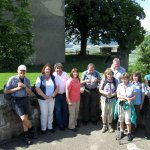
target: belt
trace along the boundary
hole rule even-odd
[[[108,99],[112,99],[117,97],[115,96],[111,97]],[[108,98],[106,95],[102,94],[101,93],[102,96]]]
[[[56,93],[59,95],[65,95],[67,93]]]
[[[29,98],[27,96],[23,97],[17,97],[13,96],[10,98],[17,100],[24,99],[25,98]]]
[[[96,91],[97,89],[98,88],[91,89],[85,88],[86,90],[91,91]]]

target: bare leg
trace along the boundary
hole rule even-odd
[[[28,131],[28,128],[32,128],[32,125],[29,119],[28,120],[28,115],[24,115],[19,117],[21,118],[24,130],[24,131]]]
[[[128,133],[131,133],[131,124],[127,124],[127,129]]]

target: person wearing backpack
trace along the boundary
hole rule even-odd
[[[37,138],[37,134],[36,130],[32,125],[31,121],[30,121],[28,116],[29,112],[29,101],[28,97],[31,93],[30,81],[25,75],[27,70],[25,65],[22,65],[18,66],[18,71],[17,69],[18,75],[10,77],[5,87],[4,92],[6,94],[10,94],[11,98],[10,100],[11,102],[12,107],[14,111],[19,117],[21,119],[24,132],[24,140],[28,145],[32,143],[30,137],[31,133],[33,138]]]
[[[46,134],[47,130],[51,132],[52,133],[54,132],[53,125],[52,126],[53,120],[53,114],[55,103],[55,97],[58,91],[58,87],[55,82],[55,77],[53,75],[53,69],[51,65],[47,64],[42,68],[42,72],[41,76],[38,77],[35,84],[37,94],[39,95],[38,98],[38,100],[40,108],[41,116],[40,115],[41,125],[41,130],[42,134]]]
[[[103,78],[100,84],[99,91],[101,94],[100,100],[101,100],[102,119],[103,125],[102,129],[102,133],[106,132],[108,129],[110,133],[113,132],[114,132],[114,130],[112,126],[113,116],[115,103],[116,101],[116,95],[117,85],[117,81],[113,76],[113,70],[112,72],[111,68],[107,68],[104,73],[104,80]]]
[[[132,78],[132,84],[135,86],[136,90],[136,97],[134,101],[133,102],[135,110],[137,117],[137,121],[135,129],[136,129],[141,126],[142,126],[142,122],[141,111],[143,108],[144,101],[145,95],[145,85],[146,84],[142,83],[141,76],[140,72],[136,71],[138,72],[133,73]]]
[[[131,123],[135,125],[136,125],[136,115],[133,103],[134,99],[135,101],[136,95],[136,90],[135,86],[131,83],[129,81],[130,77],[128,73],[124,73],[123,75],[122,73],[121,79],[122,83],[118,84],[117,91],[117,96],[118,100],[117,100],[115,108],[119,109],[118,110],[113,112],[119,112],[118,113],[118,120],[120,124],[120,135],[119,139],[122,139],[124,136],[124,121],[127,127],[127,141],[132,141],[133,137],[131,131],[131,127],[132,127]],[[115,117],[115,113],[114,114]]]

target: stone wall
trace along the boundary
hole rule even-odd
[[[13,112],[10,102],[6,100],[3,98],[3,94],[0,94],[0,143],[6,142],[7,141],[13,137],[18,136],[21,134],[22,134],[23,130],[21,122],[18,116]],[[32,95],[30,97],[30,105],[29,103],[30,111],[30,116],[31,120],[34,125],[34,126],[38,127],[40,126],[39,115],[39,107],[35,103],[36,101],[34,100],[36,96]]]

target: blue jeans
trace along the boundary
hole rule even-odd
[[[55,116],[56,122],[59,128],[63,128],[68,126],[69,117],[68,110],[68,106],[66,101],[66,97],[65,93],[63,94],[57,94],[55,98]]]

